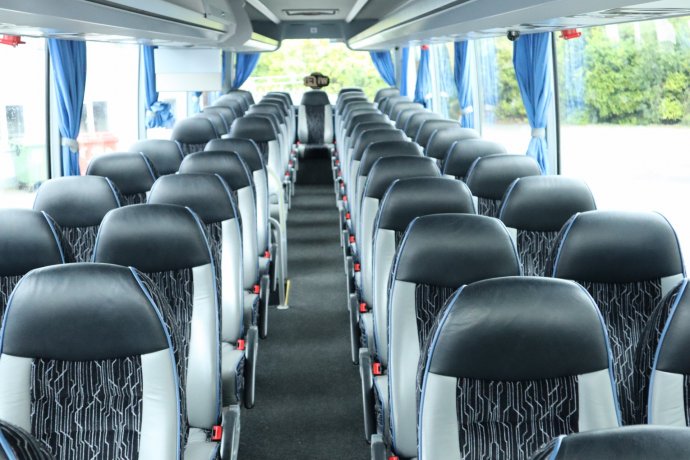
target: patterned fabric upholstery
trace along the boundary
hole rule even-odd
[[[183,155],[184,156],[191,154],[196,152],[203,151],[206,145],[206,143],[195,144],[191,144],[178,142],[178,144]]]
[[[221,263],[222,257],[222,243],[223,239],[222,222],[217,222],[204,225],[212,256],[214,263],[217,292],[219,299],[222,299],[222,267]],[[222,320],[222,309],[219,307],[219,321]]]
[[[524,275],[529,276],[544,276],[549,258],[550,251],[558,237],[558,232],[546,232],[518,230],[516,243],[517,249],[523,268]]]
[[[640,423],[647,424],[647,409],[646,411],[648,401],[650,377],[661,336],[669,316],[671,310],[681,290],[681,284],[667,294],[663,300],[654,310],[641,334],[639,342],[636,348],[633,387],[635,391],[635,399],[638,404],[640,418],[636,419]],[[686,402],[685,408],[690,408],[688,404],[687,377],[686,378],[685,392]],[[686,417],[689,415],[686,409]]]
[[[324,142],[324,130],[325,112],[323,106],[314,106],[306,105],[305,108],[307,117],[308,133],[308,144],[320,144]]]
[[[0,318],[4,315],[7,304],[10,296],[14,288],[19,281],[22,277],[20,274],[15,276],[0,276]]]
[[[466,459],[522,460],[526,459],[546,442],[559,435],[578,431],[578,397],[577,376],[567,376],[558,378],[530,381],[493,381],[458,378],[457,395],[457,408],[461,458]]]
[[[430,336],[430,334],[442,308],[450,297],[455,292],[455,288],[442,287],[423,284],[417,284],[415,290],[415,303],[417,327],[418,338],[420,344],[426,344]]]
[[[112,460],[136,458],[139,444],[139,436],[142,419],[143,377],[140,357],[136,357],[98,361],[74,362],[37,359],[32,364],[30,393],[31,399],[31,416],[32,432],[57,459],[78,459],[95,458]],[[74,408],[68,411],[62,408]]]
[[[643,329],[662,297],[661,284],[660,279],[644,282],[617,284],[608,284],[580,282],[589,292],[600,309],[606,325],[613,355],[614,372],[620,403],[622,417],[624,424],[635,424],[639,422],[641,411],[640,403],[634,381],[636,347],[642,335]]]
[[[63,237],[71,249],[76,262],[91,262],[99,226],[79,227],[75,227],[71,228],[62,226],[60,229]]]
[[[147,202],[147,196],[145,192],[139,193],[121,194],[121,205],[123,206],[137,204],[142,204]]]
[[[53,458],[40,442],[28,433],[22,429],[18,427],[5,422],[0,422],[0,436],[4,437],[6,442],[5,447],[5,453],[8,457],[11,455],[18,459],[37,460],[52,460]]]
[[[486,198],[478,197],[478,203],[477,210],[478,214],[487,216],[492,217],[498,217],[500,210],[501,204],[501,200],[495,200]]]

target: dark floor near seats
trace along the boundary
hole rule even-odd
[[[301,163],[296,191],[288,222],[290,297],[290,309],[281,311],[272,308],[269,318],[269,338],[260,342],[255,409],[243,409],[239,459],[274,459],[365,459],[369,457],[368,447],[363,437],[360,390],[358,369],[350,361],[345,282],[338,232],[338,217],[334,199],[329,160],[326,151],[307,152]]]

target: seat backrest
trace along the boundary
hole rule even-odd
[[[109,179],[97,176],[67,176],[48,180],[41,185],[36,195],[33,210],[46,212],[57,223],[63,239],[69,247],[71,253],[76,262],[87,262],[91,261],[94,246],[100,224],[104,216],[111,210],[120,207],[120,200],[119,193]]]
[[[457,121],[441,119],[442,120],[425,120],[420,126],[414,138],[415,142],[425,148],[428,144],[429,140],[435,131],[439,130],[457,128],[461,128],[459,123]]]
[[[220,136],[210,119],[201,117],[193,117],[181,120],[175,123],[171,136],[171,140],[177,142],[184,156],[192,153],[203,150],[207,142],[213,139],[219,138]]]
[[[277,97],[283,99],[288,106],[292,106],[293,104],[292,97],[291,99],[290,93],[286,92],[275,91],[271,91],[267,93],[265,97]]]
[[[203,225],[190,209],[175,205],[143,204],[116,209],[107,214],[100,228],[93,261],[133,267],[147,275],[141,281],[151,291],[158,291],[168,304],[170,312],[164,315],[170,332],[177,363],[180,385],[183,396],[181,403],[182,414],[186,414],[190,428],[209,430],[219,422],[221,401],[220,366],[220,317],[213,259]]]
[[[510,230],[514,237],[525,275],[532,276],[543,276],[551,249],[562,226],[575,214],[596,209],[594,198],[588,186],[582,180],[561,176],[529,176],[516,179],[509,187],[503,198],[498,216]]]
[[[121,206],[144,203],[148,192],[158,176],[157,172],[143,153],[111,153],[94,157],[90,162],[85,175],[106,177],[112,181],[121,195]]]
[[[597,460],[605,460],[613,458],[624,458],[628,460],[644,460],[657,459],[680,460],[685,459],[690,451],[690,431],[686,429],[677,427],[647,426],[631,426],[601,430],[559,436],[541,449],[533,456],[531,460],[578,460],[582,459]]]
[[[663,216],[650,212],[589,211],[575,215],[565,224],[555,242],[551,259],[547,265],[547,276],[577,281],[591,293],[600,308],[607,327],[613,353],[615,375],[624,424],[638,423],[642,416],[639,389],[635,383],[635,352],[645,325],[662,298],[675,287],[684,275],[684,267],[675,231]]]
[[[415,108],[410,108],[408,109],[404,109],[400,112],[395,120],[394,120],[396,128],[404,130],[409,120],[415,115],[419,113],[427,113],[426,109],[422,108],[423,109]]]
[[[52,460],[53,458],[46,448],[33,436],[23,429],[4,421],[0,421],[0,455],[4,454],[3,458],[12,459]]]
[[[471,192],[464,183],[450,179],[433,177],[423,177],[395,180],[385,194],[375,220],[372,256],[373,294],[374,339],[377,358],[383,365],[387,367],[387,319],[388,283],[395,254],[402,240],[404,232],[415,218],[432,214],[457,213],[475,213]]]
[[[422,124],[428,120],[443,120],[443,118],[438,114],[431,112],[425,110],[425,111],[412,114],[407,121],[403,129],[406,134],[409,138],[414,140]]]
[[[218,294],[221,301],[221,340],[228,343],[234,343],[243,336],[243,309],[242,242],[241,219],[232,195],[223,179],[219,175],[203,174],[178,174],[159,178],[152,188],[148,203],[175,205],[186,207],[194,211],[204,225],[213,257]]]
[[[60,236],[60,232],[53,220],[46,213],[23,209],[10,209],[0,209],[0,317],[4,314],[11,293],[22,277],[32,269],[57,264],[63,264],[71,261],[67,245]]]
[[[399,89],[395,87],[386,87],[388,88],[383,88],[378,90],[376,93],[375,98],[375,102],[378,102],[385,98],[399,95],[400,93]]]
[[[477,200],[477,208],[479,214],[498,217],[502,199],[510,184],[517,178],[541,175],[541,171],[536,161],[531,157],[524,155],[506,155],[493,155],[477,158],[470,168],[465,181]]]
[[[308,145],[312,144],[331,144],[333,141],[333,131],[332,108],[328,96],[324,91],[318,90],[312,90],[304,93],[298,110],[298,137],[301,142]]]
[[[179,410],[180,392],[178,384],[179,377],[169,332],[168,304],[146,285],[145,277],[132,268],[105,264],[78,263],[43,268],[29,272],[17,287],[9,304],[1,338],[0,371],[0,418],[29,432],[56,458],[73,460],[89,458],[182,459],[180,442],[186,437],[187,425]]]
[[[226,127],[226,132],[231,125],[234,120],[239,116],[232,107],[211,105],[213,106],[208,106],[203,109],[201,113],[216,113],[220,115],[223,119]]]
[[[202,112],[195,115],[194,114],[194,118],[204,118],[208,119],[212,123],[216,133],[217,137],[222,136],[226,134],[229,128],[229,124],[227,124],[225,118],[219,113],[211,111],[207,112]]]
[[[345,159],[346,162],[343,169],[346,174],[344,178],[349,189],[349,193],[355,194],[357,173],[363,155],[369,145],[376,142],[391,141],[401,141],[405,140],[405,136],[403,132],[398,129],[382,128],[361,131],[357,138],[353,137],[350,146],[351,146]]]
[[[233,89],[235,90],[231,90],[226,94],[229,95],[237,95],[242,97],[246,102],[247,109],[248,107],[254,104],[254,99],[252,94],[250,91],[239,89]]]
[[[367,101],[351,101],[343,107],[341,114],[341,123],[345,128],[350,122],[352,117],[360,113],[382,113],[379,109],[376,108],[375,104]]]
[[[267,167],[280,177],[282,177],[282,159],[277,136],[272,127],[271,122],[267,119],[256,117],[243,117],[234,121],[228,137],[235,138],[251,139],[258,146]]]
[[[399,96],[392,96],[385,99],[381,101],[378,105],[379,110],[387,115],[390,115],[392,111],[397,104],[412,102],[412,100],[407,96],[403,96],[397,95]]]
[[[361,133],[368,130],[379,129],[386,129],[395,130],[395,127],[387,121],[384,115],[380,114],[363,114],[355,117],[345,133],[347,145],[347,149],[354,147],[354,144]]]
[[[175,142],[170,140],[156,139],[139,140],[130,147],[129,151],[134,153],[139,152],[145,155],[153,166],[158,175],[161,176],[176,173],[184,156],[179,145]]]
[[[340,117],[343,113],[343,111],[348,104],[359,102],[370,102],[367,97],[363,94],[357,93],[350,93],[339,97],[336,103],[336,115]]]
[[[508,153],[503,145],[495,142],[489,141],[482,139],[470,138],[456,141],[451,146],[446,152],[445,156],[443,159],[443,174],[453,176],[460,180],[466,180],[469,170],[477,158],[491,155],[502,154]]]
[[[343,94],[350,93],[359,93],[363,94],[363,90],[361,88],[357,87],[344,87],[343,89],[342,87],[338,93],[338,98],[340,98]]]
[[[459,287],[476,281],[504,276],[517,276],[521,274],[520,265],[512,240],[505,227],[496,219],[468,214],[438,214],[418,217],[410,224],[397,251],[390,278],[390,295],[387,306],[388,364],[391,442],[395,453],[406,458],[415,457],[417,448],[416,435],[416,419],[417,371],[422,349],[427,342],[443,306]]]
[[[225,181],[235,200],[242,221],[243,257],[244,264],[243,269],[244,287],[249,290],[258,283],[259,275],[258,263],[260,254],[258,246],[258,225],[256,200],[253,188],[252,175],[245,163],[237,153],[224,151],[204,151],[186,157],[180,168],[180,173],[185,174],[193,173],[198,174],[217,174]]]
[[[601,317],[590,296],[574,282],[533,277],[508,277],[480,281],[466,286],[454,295],[443,310],[420,361],[419,426],[418,460],[477,458],[525,459],[554,437],[574,432],[617,427],[620,423],[611,372],[610,351]]]
[[[440,129],[433,132],[426,146],[425,152],[427,156],[443,161],[451,147],[458,141],[461,141],[467,139],[479,139],[479,134],[476,130],[469,128],[453,127],[446,129]]]
[[[246,110],[243,98],[239,98],[232,96],[222,96],[214,102],[213,106],[220,107],[226,107],[231,109],[235,114],[237,118],[243,116]]]
[[[398,117],[403,111],[411,109],[424,110],[424,105],[414,102],[403,102],[394,105],[390,112],[389,116],[390,120],[396,121]]]

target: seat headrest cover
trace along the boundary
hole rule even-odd
[[[378,159],[393,156],[422,156],[421,152],[417,144],[407,141],[395,140],[393,141],[382,141],[371,143],[363,153],[357,174],[360,176],[367,176]]]
[[[326,92],[317,90],[308,91],[303,94],[301,101],[301,105],[308,106],[325,106],[330,105],[330,101]]]
[[[459,123],[452,120],[425,120],[419,128],[415,140],[418,144],[426,146],[429,140],[435,131],[454,128],[461,128]]]
[[[204,231],[198,218],[190,209],[176,205],[160,204],[143,204],[128,206],[114,210],[107,214],[100,227],[94,251],[94,262],[111,263],[126,266],[132,266],[144,272],[149,273],[176,270],[195,267],[211,263],[211,255]]]
[[[387,88],[383,88],[378,90],[375,96],[375,102],[379,102],[381,100],[385,98],[399,95],[400,93],[399,89],[395,87],[389,87]]]
[[[237,97],[233,96],[230,97],[224,96],[214,102],[214,106],[226,107],[230,108],[235,112],[237,116],[242,116],[245,112],[243,101],[239,100]]]
[[[475,139],[471,138],[457,141],[450,148],[446,153],[443,164],[443,170],[444,174],[451,175],[458,177],[466,177],[471,167],[477,158],[499,154],[506,154],[507,152],[504,146],[495,142],[488,141],[481,139]]]
[[[0,276],[16,276],[23,275],[34,268],[66,262],[62,246],[56,229],[53,225],[52,219],[42,212],[25,209],[9,209],[0,209],[0,248]]]
[[[293,104],[292,99],[289,93],[285,92],[273,91],[266,93],[266,97],[275,97],[283,99],[288,105],[292,105]]]
[[[170,140],[156,139],[150,139],[148,140],[142,140],[137,142],[130,147],[130,152],[139,152],[144,154],[150,161],[153,165],[156,171],[161,175],[172,174],[177,171],[182,160],[183,156],[179,146],[176,142]]]
[[[83,361],[122,358],[160,351],[169,347],[162,321],[149,293],[135,277],[135,272],[129,268],[106,264],[79,263],[39,268],[28,273],[17,286],[8,306],[3,326],[2,353],[19,357],[38,358],[72,361]]]
[[[541,171],[536,161],[531,157],[524,155],[516,155],[507,154],[503,155],[492,155],[478,158],[471,166],[466,178],[466,182],[474,196],[498,200],[502,199],[510,184],[517,178],[541,175]]]
[[[236,118],[240,115],[236,112],[234,108],[225,106],[206,106],[202,111],[202,113],[211,113],[220,114],[225,120],[229,125]]]
[[[687,358],[687,352],[690,346],[690,334],[687,333],[690,328],[690,293],[688,287],[688,280],[683,280],[677,294],[676,299],[667,319],[665,335],[659,345],[656,366],[656,370],[677,374],[690,374],[690,364]]]
[[[396,120],[398,115],[404,110],[413,109],[417,109],[424,110],[424,106],[418,103],[414,102],[402,102],[394,105],[389,114],[392,120]]]
[[[441,174],[433,159],[414,155],[416,156],[395,156],[380,158],[376,161],[370,171],[365,185],[364,196],[373,198],[382,199],[386,191],[395,180],[416,177],[441,177]]]
[[[268,95],[261,100],[261,104],[268,104],[277,106],[283,110],[283,113],[287,115],[290,111],[290,104],[283,97],[277,96],[268,96]]]
[[[509,381],[532,380],[579,375],[609,368],[609,353],[603,321],[593,300],[582,287],[573,282],[535,277],[506,277],[480,281],[466,286],[450,300],[433,340],[431,360],[428,364],[430,372],[442,375],[475,379]]]
[[[571,216],[579,212],[591,211],[596,209],[594,198],[588,186],[582,180],[561,176],[530,176],[516,179],[511,185],[503,198],[501,210],[499,216],[506,226],[522,230],[530,231],[553,232],[559,231]]]
[[[225,151],[205,151],[191,154],[185,157],[180,167],[179,172],[185,174],[191,173],[212,174],[218,174],[226,183],[231,190],[236,191],[253,185],[251,175],[245,163],[237,153]]]
[[[172,140],[185,144],[202,144],[207,142],[212,139],[219,137],[212,123],[208,118],[200,117],[191,117],[179,121],[174,125],[171,137]]]
[[[171,204],[190,208],[206,224],[220,222],[238,217],[234,201],[225,183],[220,176],[208,174],[177,174],[159,178],[152,188],[147,203],[152,204]]]
[[[402,96],[398,95],[399,96],[394,96],[388,97],[380,102],[379,107],[381,111],[389,115],[391,111],[397,104],[403,103],[414,102],[410,98],[406,96]]]
[[[415,218],[408,228],[397,255],[394,275],[396,280],[419,284],[426,284],[454,288],[483,279],[505,276],[521,276],[520,262],[510,235],[504,225],[495,218],[471,214],[435,214]]]
[[[339,98],[336,104],[336,111],[339,113],[343,113],[348,104],[358,102],[370,102],[366,96],[362,94],[356,93],[349,93],[344,95]]]
[[[232,138],[242,138],[251,139],[257,142],[266,142],[273,141],[277,139],[276,133],[271,123],[267,118],[255,117],[243,117],[235,120],[232,125],[229,134]]]
[[[224,139],[215,139],[209,142],[205,147],[205,151],[227,151],[237,153],[245,163],[248,168],[253,172],[264,168],[263,158],[258,146],[253,140],[244,138],[226,138]]]
[[[411,115],[403,129],[409,138],[415,139],[421,125],[426,121],[429,120],[442,120],[441,116],[435,113],[424,110],[417,113]]]
[[[36,195],[34,203],[34,210],[47,212],[61,227],[86,227],[99,225],[104,216],[111,210],[119,207],[120,203],[117,191],[109,179],[98,176],[66,176],[48,180],[41,185]]]
[[[276,135],[276,140],[278,134],[280,130],[279,126],[280,124],[277,114],[265,113],[249,113],[249,110],[242,119],[267,119],[270,123],[271,127]]]
[[[396,180],[385,193],[377,218],[376,228],[398,231],[405,231],[410,223],[417,217],[432,214],[455,213],[465,213],[474,214],[475,211],[471,193],[465,184],[454,179],[431,177],[421,177]]]
[[[426,109],[422,108],[411,108],[400,111],[396,119],[395,118],[395,123],[396,127],[400,129],[404,129],[411,118],[415,115],[421,113],[427,113]]]
[[[675,230],[661,214],[651,212],[590,211],[575,215],[563,227],[553,266],[549,267],[554,277],[583,281],[602,283],[622,283],[653,280],[684,273],[682,258]]]
[[[284,112],[278,104],[264,103],[253,105],[247,112],[247,114],[268,114],[273,115],[280,121],[284,121],[285,116]]]
[[[346,93],[350,93],[354,92],[359,93],[363,93],[363,91],[361,88],[357,87],[345,87],[340,90],[338,94],[339,97],[344,94]]]
[[[109,178],[116,186],[119,191],[124,194],[140,193],[148,191],[157,177],[157,174],[148,160],[142,153],[111,153],[94,157],[89,164],[86,173],[88,175],[100,176]]]
[[[382,129],[377,129],[362,131],[358,138],[354,144],[353,154],[350,161],[360,161],[365,151],[369,145],[375,142],[392,141],[402,141],[406,138],[403,132],[395,129],[384,128]]]
[[[443,161],[449,150],[456,142],[468,139],[479,139],[479,134],[475,129],[450,126],[452,127],[437,130],[432,133],[428,141],[426,148],[426,155]]]
[[[351,123],[347,130],[345,135],[356,139],[363,131],[378,129],[386,129],[395,130],[395,127],[386,121],[385,120],[384,116],[375,115],[375,117],[359,118],[360,116],[355,117]]]
[[[226,134],[227,130],[227,126],[225,121],[223,117],[219,113],[209,112],[201,112],[193,116],[196,118],[204,118],[209,120],[213,125],[217,137]]]
[[[690,448],[690,431],[685,427],[638,425],[611,429],[586,431],[561,437],[560,442],[556,442],[557,449],[551,452],[553,460],[606,460],[616,458],[630,460],[645,460],[654,459],[677,460],[687,459]]]
[[[350,126],[353,117],[364,114],[378,114],[383,115],[378,109],[368,103],[361,102],[357,103],[351,104],[345,107],[342,113],[343,121],[343,126]]]

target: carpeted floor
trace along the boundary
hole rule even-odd
[[[334,199],[329,162],[326,151],[309,152],[301,162],[296,191],[288,220],[289,274],[291,285],[288,310],[271,309],[269,320],[269,337],[260,343],[255,407],[251,410],[243,409],[239,457],[243,460],[332,459],[362,460],[369,457],[369,450],[363,435],[361,401],[358,369],[350,361],[345,281],[338,231],[338,217]]]

